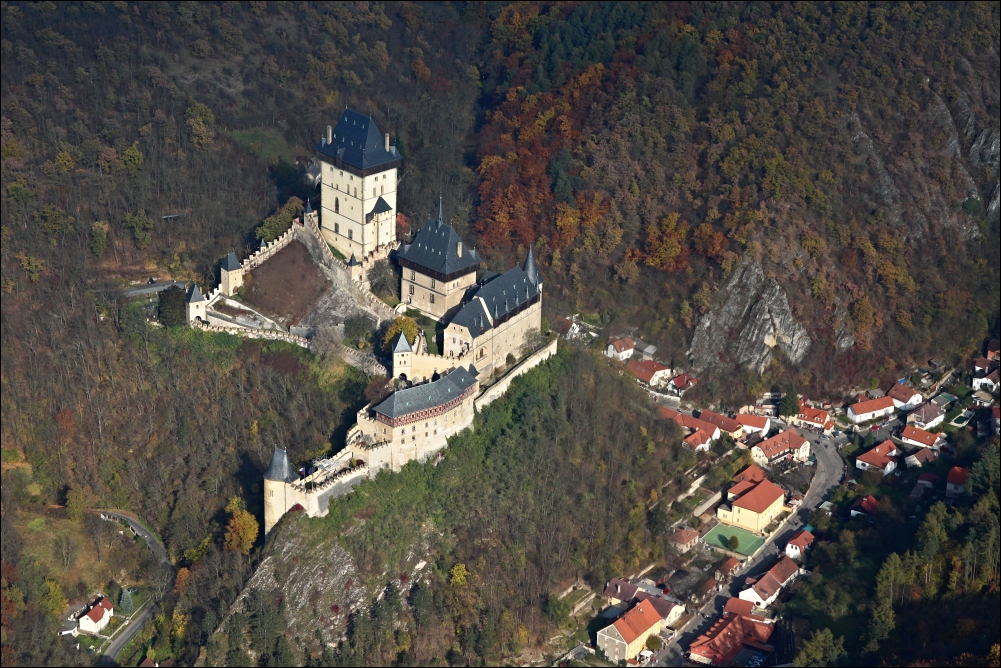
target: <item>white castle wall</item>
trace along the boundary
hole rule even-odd
[[[558,338],[554,337],[550,343],[531,355],[514,367],[497,382],[481,394],[474,402],[477,410],[480,410],[505,394],[512,380],[542,363],[557,352]]]
[[[279,340],[295,344],[308,349],[310,345],[309,341],[303,337],[273,330],[266,330],[211,324],[204,324],[196,321],[191,323],[191,326],[208,332],[219,332],[231,334],[248,338],[260,339]]]

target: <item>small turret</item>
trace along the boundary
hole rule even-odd
[[[188,292],[185,308],[187,324],[190,324],[197,319],[207,320],[206,311],[207,302],[200,290],[197,284],[193,284]]]
[[[285,449],[276,447],[269,466],[263,476],[264,480],[264,504],[265,534],[267,534],[283,515],[294,505],[290,491],[289,484],[298,480],[298,476],[292,467]]]

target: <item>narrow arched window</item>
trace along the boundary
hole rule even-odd
[[[335,213],[339,213],[339,198],[335,198],[335,205],[334,209]]]

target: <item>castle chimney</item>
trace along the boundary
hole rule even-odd
[[[390,152],[390,137],[389,133],[385,133],[384,137],[385,145],[385,152]]]
[[[332,144],[332,126],[328,124],[327,129],[327,134],[326,143],[328,144]]]
[[[462,243],[461,241],[457,243],[457,255],[462,258],[463,247]]]

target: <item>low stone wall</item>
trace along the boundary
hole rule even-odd
[[[554,337],[550,343],[534,353],[513,368],[498,381],[473,401],[477,410],[480,410],[505,394],[512,380],[542,363],[557,352],[558,337]]]
[[[309,347],[309,341],[303,337],[293,335],[271,330],[264,330],[244,328],[234,326],[230,327],[208,324],[204,324],[196,321],[192,323],[192,327],[209,332],[218,332],[231,334],[248,338],[259,339],[280,340],[295,344],[308,349]]]

